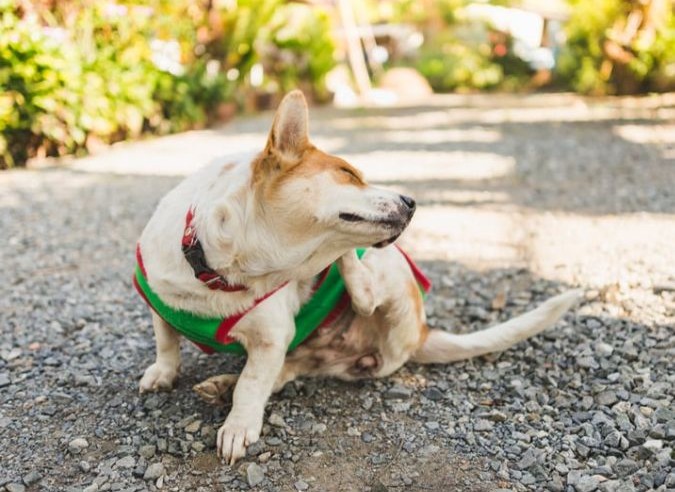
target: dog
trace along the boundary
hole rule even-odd
[[[423,364],[451,362],[505,349],[553,325],[580,297],[576,290],[553,297],[534,310],[502,324],[475,333],[458,335],[427,328],[423,300],[430,283],[408,256],[393,243],[409,224],[417,206],[412,198],[368,185],[361,172],[341,158],[323,153],[309,142],[307,105],[302,92],[294,90],[281,101],[264,150],[248,161],[207,166],[182,182],[162,199],[137,243],[138,261],[133,283],[151,308],[156,345],[156,361],[146,369],[140,381],[140,393],[171,389],[180,371],[180,340],[183,335],[208,352],[246,353],[247,359],[241,375],[216,375],[195,386],[197,393],[207,401],[218,402],[233,388],[231,410],[217,434],[217,454],[231,464],[245,456],[247,446],[258,440],[263,423],[265,405],[270,395],[298,376],[331,376],[345,380],[388,376],[410,360]]]

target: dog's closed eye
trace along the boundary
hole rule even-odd
[[[356,214],[349,213],[345,212],[340,212],[339,214],[339,218],[345,221],[350,222],[361,222],[367,220],[362,217]]]

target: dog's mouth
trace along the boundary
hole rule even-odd
[[[373,243],[373,247],[378,248],[382,248],[391,244],[399,237],[401,233],[398,233],[383,241],[378,242],[374,244]]]
[[[339,212],[339,218],[343,221],[351,223],[358,223],[371,224],[395,231],[395,234],[384,240],[376,242],[372,246],[376,248],[382,248],[392,243],[397,239],[408,224],[410,219],[402,221],[400,217],[394,218],[380,218],[372,219],[366,218],[357,214],[346,212]]]

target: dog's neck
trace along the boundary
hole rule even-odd
[[[240,284],[259,297],[285,283],[311,279],[336,260],[343,252],[337,251],[333,253],[320,252],[323,238],[317,237],[303,244],[302,248],[289,248],[286,242],[278,234],[273,223],[268,220],[251,194],[235,192],[216,200],[202,200],[195,208],[194,224],[209,267],[226,279],[229,284]]]

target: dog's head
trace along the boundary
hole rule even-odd
[[[276,241],[299,261],[315,263],[319,270],[352,248],[369,246],[382,247],[393,242],[409,224],[415,210],[415,203],[412,198],[368,185],[359,170],[340,158],[320,151],[310,143],[308,133],[308,112],[306,100],[300,91],[293,91],[284,98],[277,110],[265,150],[253,162],[253,184],[260,215],[268,227],[268,231],[274,231]]]

